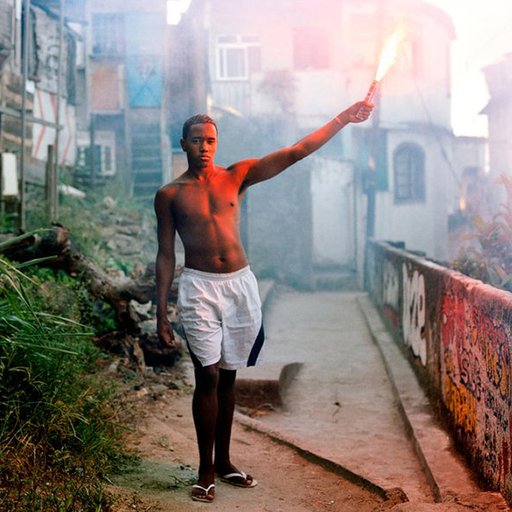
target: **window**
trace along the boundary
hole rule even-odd
[[[95,130],[94,135],[95,144],[94,147],[94,155],[95,175],[103,177],[114,176],[117,170],[116,163],[116,146],[115,133],[111,131]],[[77,135],[77,161],[76,165],[78,174],[85,175],[90,175],[92,163],[91,155],[90,136],[89,132],[79,132]]]
[[[412,202],[421,202],[425,200],[425,156],[423,150],[418,145],[411,143],[403,143],[395,151],[393,157],[394,181],[394,195],[395,203]]]
[[[94,14],[92,22],[93,42],[93,53],[97,55],[101,54],[110,55],[116,55],[123,54],[125,50],[124,27],[124,21],[123,16],[119,14],[108,13],[106,14]]]
[[[224,35],[217,38],[217,78],[223,80],[248,80],[252,72],[257,72],[261,70],[261,48],[258,36],[242,35]]]
[[[315,69],[323,69],[329,67],[328,41],[327,32],[317,28],[302,28],[294,30],[294,65],[296,70]]]

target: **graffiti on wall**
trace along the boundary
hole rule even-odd
[[[384,259],[382,270],[382,299],[383,311],[395,326],[398,326],[399,322],[399,304],[400,298],[399,273],[397,268],[393,262],[387,259]]]
[[[443,404],[452,432],[471,460],[471,464],[489,487],[501,490],[508,502],[512,504],[512,295],[436,265],[426,265],[412,255],[406,256],[383,244],[377,243],[379,250],[376,257],[373,293],[386,316],[394,303],[395,296],[393,262],[402,262],[394,265],[403,289],[399,289],[398,301],[404,340],[424,363],[428,357],[428,366],[414,368],[435,387]],[[377,287],[382,282],[383,290]]]
[[[403,265],[403,300],[402,319],[403,335],[404,341],[411,349],[414,355],[419,358],[424,367],[427,362],[427,349],[425,331],[426,310],[425,291],[425,280],[423,274],[416,269],[409,273],[406,262]]]
[[[490,311],[482,304],[475,304],[469,300],[466,290],[462,287],[458,289],[449,289],[443,297],[441,315],[441,332],[442,352],[441,363],[443,400],[457,429],[457,435],[469,444],[473,459],[482,463],[484,476],[495,485],[503,484],[510,471],[511,421],[510,407],[511,403],[511,360],[508,342],[510,335],[510,326],[500,318],[505,305],[497,302]]]

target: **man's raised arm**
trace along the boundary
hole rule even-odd
[[[360,101],[343,111],[330,121],[320,128],[309,134],[291,146],[279,150],[254,161],[249,168],[246,176],[244,182],[245,187],[271,178],[277,175],[293,164],[313,153],[326,143],[345,126],[350,123],[359,123],[367,120],[373,108],[373,104],[369,104],[364,101]]]

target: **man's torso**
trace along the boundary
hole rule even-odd
[[[240,204],[241,200],[239,180],[235,172],[218,167],[215,172],[198,180],[185,175],[172,182],[171,187],[173,192],[170,206],[176,229],[183,243],[185,251],[185,266],[208,272],[222,273],[235,271],[247,265],[247,259],[239,237]]]

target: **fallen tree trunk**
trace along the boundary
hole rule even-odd
[[[155,300],[155,277],[154,266],[148,266],[144,272],[135,279],[111,274],[83,255],[72,240],[68,229],[60,225],[54,225],[49,229],[13,239],[12,243],[4,243],[0,249],[0,253],[12,260],[22,262],[42,259],[41,264],[48,267],[60,269],[72,276],[76,276],[83,280],[92,296],[102,300],[111,305],[114,310],[116,324],[119,330],[129,333],[138,333],[140,318],[134,308],[130,307],[130,302],[135,301],[144,304]],[[170,302],[176,302],[176,285],[171,291]]]

